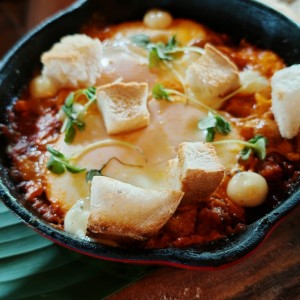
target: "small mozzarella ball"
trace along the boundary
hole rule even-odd
[[[266,181],[264,177],[254,172],[246,171],[244,172],[240,172],[233,176],[229,182],[227,186],[227,194],[230,199],[234,202],[242,206],[249,207],[254,207],[259,205],[263,203],[266,198],[268,191],[268,186]]]
[[[82,238],[86,237],[86,231],[88,222],[88,218],[90,213],[89,208],[89,199],[84,199],[76,202],[74,206],[72,206],[70,210],[66,213],[64,221],[64,229],[68,232],[76,235]]]
[[[154,29],[164,29],[170,26],[173,20],[171,15],[170,14],[170,13],[160,10],[153,9],[155,10],[151,10],[146,13],[143,20],[144,24],[149,28]]]
[[[54,96],[57,92],[57,88],[56,84],[47,77],[42,75],[39,75],[32,80],[30,84],[30,92],[33,98],[43,98],[50,97]]]

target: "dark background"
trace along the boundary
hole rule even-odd
[[[39,23],[46,18],[50,16],[59,10],[64,8],[74,2],[74,0],[5,0],[0,1],[0,59],[7,52],[10,47],[28,31],[33,27]]]

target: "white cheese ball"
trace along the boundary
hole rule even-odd
[[[160,10],[155,9],[148,11],[145,15],[143,21],[145,25],[149,28],[154,29],[164,29],[170,26],[173,20],[171,15],[167,12]]]
[[[39,75],[32,80],[30,84],[30,93],[33,98],[45,98],[54,96],[57,92],[58,89],[55,83],[49,78],[45,76],[41,75]]]
[[[227,195],[231,200],[239,205],[246,207],[253,207],[257,206],[261,204],[265,201],[268,191],[268,186],[266,181],[264,177],[254,172],[246,171],[244,172],[240,172],[233,176],[229,182],[227,186]]]

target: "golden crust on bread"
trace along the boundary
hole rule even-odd
[[[147,108],[148,88],[148,84],[146,83],[128,82],[130,83],[113,83],[102,86],[97,89],[97,100],[98,106],[102,113],[104,121],[108,134],[118,134],[139,129],[149,125],[150,121],[150,115]]]
[[[239,73],[236,65],[225,55],[212,45],[207,43],[205,46],[205,53],[187,69],[186,76],[187,84],[195,95],[197,95],[199,99],[206,104],[216,108],[220,105],[218,98],[223,97],[227,94],[240,87]]]
[[[93,235],[109,236],[114,239],[121,240],[125,238],[136,240],[143,240],[155,234],[168,220],[173,214],[177,208],[181,200],[183,193],[179,191],[169,190],[161,190],[145,189],[104,176],[95,176],[92,181],[91,188],[91,212],[88,221],[88,232]]]

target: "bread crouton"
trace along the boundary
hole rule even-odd
[[[180,180],[181,175],[180,173],[178,156],[174,158],[169,160],[168,159],[167,170],[167,185],[170,189],[175,190],[181,190],[181,178]]]
[[[274,74],[271,80],[272,94],[272,110],[281,135],[284,138],[290,139],[294,137],[298,134],[300,126],[300,64],[298,64],[278,71]]]
[[[74,34],[76,35],[65,36],[48,51],[42,55],[41,60],[44,65],[42,74],[55,82],[59,86],[74,88],[79,87],[87,87],[95,84],[97,79],[101,76],[101,65],[100,61],[102,56],[102,43],[97,39],[93,39],[84,34]]]
[[[183,195],[181,191],[165,190],[159,190],[145,189],[104,176],[95,176],[92,181],[91,186],[91,212],[88,221],[88,232],[93,235],[111,238],[117,240],[144,240],[156,233],[168,220],[173,214],[177,208]]]
[[[210,44],[207,43],[204,48],[205,52],[199,59],[190,65],[186,72],[186,83],[194,96],[200,101],[213,108],[218,108],[221,104],[221,98],[240,87],[239,73],[235,64],[224,54]]]
[[[195,142],[185,142],[180,144],[178,152],[178,166],[181,184],[181,190],[185,193],[183,198],[182,203],[189,203],[202,201],[202,200],[207,198],[216,190],[223,180],[225,169],[219,159],[213,146],[209,143]]]
[[[150,115],[147,108],[148,84],[146,83],[128,82],[130,83],[113,83],[102,86],[97,89],[97,102],[99,109],[102,113],[107,132],[109,134],[118,134],[128,132],[142,128],[150,124]]]

